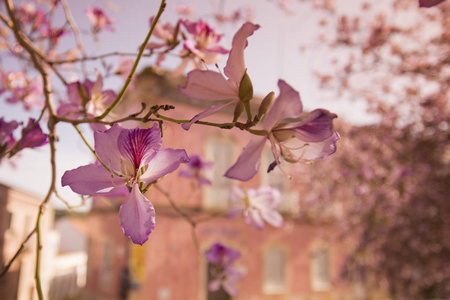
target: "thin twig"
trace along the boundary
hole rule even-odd
[[[122,89],[113,103],[107,108],[103,114],[98,117],[99,120],[105,118],[116,106],[122,99],[128,87],[132,80],[137,67],[140,60],[151,36],[159,19],[163,12],[166,6],[166,0],[161,0],[160,7],[152,25],[143,43],[140,48],[138,55],[128,77]]]
[[[74,34],[75,39],[77,46],[77,48],[81,51],[82,55],[82,58],[85,58],[87,55],[84,49],[80,31],[73,17],[69,6],[66,0],[60,0],[60,4],[61,3],[67,20]],[[85,60],[82,60],[81,63],[82,70],[85,75],[88,73],[86,71]]]

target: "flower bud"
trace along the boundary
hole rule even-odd
[[[246,71],[244,74],[244,75],[241,80],[239,88],[239,98],[242,102],[246,102],[251,100],[253,97],[253,88],[252,83],[249,76],[248,75]]]
[[[258,111],[257,119],[258,121],[267,113],[271,106],[275,98],[275,94],[273,91],[266,95],[266,96],[262,101]]]
[[[244,110],[244,104],[242,102],[238,102],[235,108],[234,113],[233,122],[236,122],[241,115]]]

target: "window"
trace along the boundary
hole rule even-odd
[[[211,138],[207,141],[206,158],[214,163],[213,167],[209,170],[208,177],[212,180],[212,185],[205,188],[205,195],[203,202],[204,207],[208,209],[220,210],[224,210],[228,209],[229,203],[229,193],[232,181],[224,176],[227,169],[233,164],[234,154],[234,146],[232,140],[223,136],[219,136]]]
[[[320,291],[328,290],[331,285],[330,264],[330,260],[329,249],[325,248],[315,249],[312,254],[311,269],[311,281],[313,290]]]
[[[284,249],[277,247],[271,247],[266,250],[264,261],[264,284],[263,289],[265,294],[283,294],[286,290],[286,255]]]
[[[278,166],[269,173],[266,172],[269,166],[274,160],[273,153],[272,155],[271,149],[267,148],[263,152],[261,161],[260,172],[261,180],[261,184],[269,185],[273,188],[277,188],[282,194],[283,200],[278,209],[281,212],[289,214],[294,214],[298,211],[299,207],[298,200],[298,192],[294,190],[290,189],[290,181],[287,174],[283,173]]]

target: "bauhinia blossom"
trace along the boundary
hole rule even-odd
[[[181,171],[179,174],[180,176],[189,178],[193,178],[197,180],[199,185],[210,185],[211,181],[205,177],[204,172],[209,169],[213,166],[213,162],[206,162],[198,155],[192,155],[188,164],[186,169]]]
[[[94,34],[96,34],[103,30],[114,31],[113,25],[115,22],[113,19],[109,18],[107,14],[100,8],[96,7],[90,7],[92,6],[85,8],[85,12],[88,18],[92,25],[92,30]]]
[[[419,0],[419,7],[432,7],[439,4],[445,0]]]
[[[157,56],[156,62],[156,66],[160,66],[166,57],[168,51],[176,47],[179,43],[178,38],[178,34],[179,22],[175,27],[169,22],[163,25],[162,26],[159,22],[155,24],[153,36],[161,40],[160,42],[156,42],[152,41],[147,44],[145,48],[152,51],[156,50],[160,51]],[[154,18],[153,16],[150,20],[150,26],[153,26]]]
[[[243,272],[235,268],[232,264],[241,256],[240,252],[229,248],[220,243],[216,243],[211,246],[211,248],[205,252],[205,256],[211,265],[209,271],[213,278],[209,283],[208,288],[212,291],[218,291],[221,285],[227,293],[233,297],[238,297],[238,291],[235,285],[243,278]]]
[[[239,215],[243,215],[246,223],[251,225],[260,230],[264,228],[264,221],[275,227],[281,227],[283,224],[283,219],[280,213],[275,209],[282,203],[282,196],[279,190],[266,185],[263,185],[256,190],[252,189],[244,190],[237,186],[232,186],[230,197],[231,206],[227,217],[235,217]]]
[[[115,192],[125,185],[129,192],[128,198],[120,207],[119,214],[120,222],[125,235],[131,239],[133,243],[142,245],[147,240],[150,233],[155,229],[155,211],[153,205],[143,194],[153,182],[174,171],[179,167],[180,163],[187,163],[189,159],[185,151],[180,149],[160,149],[162,141],[160,135],[160,131],[156,123],[151,129],[125,129],[115,124],[106,132],[94,131],[95,150],[103,165],[91,164],[72,170],[66,171],[62,178],[62,186],[69,186],[76,193],[84,195],[104,195]]]
[[[7,154],[10,156],[12,156],[22,149],[29,148],[35,148],[47,144],[47,135],[43,133],[41,128],[40,128],[39,124],[35,124],[35,119],[30,118],[27,125],[22,129],[22,135],[19,141],[17,142],[13,135],[14,130],[21,124],[15,121],[7,122],[2,118],[0,118],[0,159]]]
[[[253,139],[249,143],[243,150],[236,163],[226,172],[225,176],[231,178],[246,181],[250,179],[258,172],[261,159],[261,155],[267,140],[270,142],[273,155],[274,161],[269,167],[268,172],[281,163],[281,158],[290,163],[295,163],[302,160],[309,161],[331,155],[336,151],[336,143],[339,138],[338,133],[333,129],[332,120],[338,116],[323,109],[314,110],[303,118],[301,118],[302,110],[302,104],[299,93],[292,88],[284,80],[279,80],[278,85],[281,93],[267,113],[263,122],[263,136]]]
[[[116,98],[116,93],[112,90],[103,90],[103,79],[100,73],[97,73],[97,78],[95,82],[87,79],[82,83],[78,81],[67,84],[68,103],[62,103],[59,107],[57,113],[61,116],[73,119],[76,119],[82,117],[94,117],[102,114],[110,104],[111,105]],[[98,126],[92,125],[93,129],[105,130],[106,128],[100,124],[95,124]]]
[[[225,105],[213,106],[211,108],[200,113],[189,121],[181,126],[187,131],[193,123],[215,113],[232,104],[236,104],[240,101],[247,101],[250,99],[244,99],[242,93],[239,92],[242,90],[241,84],[242,80],[246,74],[246,69],[244,59],[244,50],[247,45],[247,38],[252,35],[260,26],[247,22],[240,28],[233,38],[231,51],[225,67],[224,72],[228,79],[220,73],[209,70],[194,70],[188,73],[186,85],[183,87],[178,87],[180,91],[187,96],[192,98],[211,101],[224,100],[230,100]]]

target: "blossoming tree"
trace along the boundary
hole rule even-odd
[[[0,119],[0,158],[3,163],[25,148],[36,148],[48,143],[50,151],[51,181],[38,212],[36,224],[23,243],[36,234],[36,286],[39,299],[44,297],[40,282],[40,253],[42,246],[40,220],[51,197],[58,194],[56,182],[60,180],[63,186],[69,186],[73,192],[86,196],[105,197],[118,194],[126,195],[117,217],[124,233],[134,243],[142,245],[150,238],[156,225],[155,218],[157,212],[145,194],[165,176],[176,170],[181,164],[191,162],[185,176],[198,178],[204,184],[208,183],[201,175],[201,169],[207,165],[183,149],[162,148],[162,124],[167,121],[179,124],[188,132],[191,126],[211,126],[223,129],[238,128],[255,137],[243,151],[236,163],[223,173],[228,177],[243,181],[251,179],[259,169],[262,147],[269,140],[274,159],[267,172],[280,167],[282,161],[293,164],[326,157],[334,153],[339,136],[333,127],[334,114],[323,109],[315,110],[303,117],[299,93],[284,80],[277,82],[281,93],[277,96],[270,90],[255,112],[253,88],[244,60],[244,51],[250,38],[261,26],[246,21],[235,34],[229,52],[221,43],[222,35],[204,21],[181,19],[173,24],[159,22],[167,3],[162,0],[159,9],[154,16],[148,15],[150,29],[136,52],[128,58],[122,57],[116,72],[124,78],[123,86],[117,91],[103,88],[108,67],[104,75],[100,70],[90,70],[88,62],[121,55],[116,52],[88,56],[82,41],[82,32],[73,18],[68,0],[15,3],[11,0],[4,0],[1,5],[1,45],[8,57],[18,62],[19,69],[1,70],[0,77],[2,99],[13,105],[23,105],[24,109],[38,111],[37,116],[25,125],[4,116]],[[159,111],[177,108],[163,105],[149,108],[143,105],[141,110],[125,116],[115,109],[131,86],[142,56],[157,56],[156,65],[161,66],[169,54],[180,57],[180,65],[173,74],[181,75],[186,68],[193,65],[184,87],[180,87],[180,92],[190,97],[207,101],[228,100],[226,104],[213,106],[207,110],[181,120],[167,118]],[[277,227],[283,224],[282,216],[275,210],[280,201],[280,193],[267,186],[256,190],[236,191],[233,201],[235,205],[232,215],[243,215],[249,224],[262,230],[265,222]],[[63,123],[72,125],[89,152],[95,155],[96,162],[65,172],[61,179],[57,177],[55,154],[58,147],[57,127]],[[231,265],[239,257],[239,253],[220,244],[215,244],[204,254],[213,266],[211,274],[216,279],[210,283],[210,290],[216,290],[222,285],[227,292],[233,295],[238,294],[234,285],[243,275]],[[103,31],[114,32],[115,21],[101,8],[91,6],[83,10],[90,21],[90,33],[96,43],[100,43],[100,36]],[[206,122],[202,120],[231,105],[235,107],[234,116],[226,123]],[[209,69],[226,53],[228,58],[223,74]],[[127,128],[129,121],[154,124],[147,128]],[[21,252],[22,246],[2,271],[2,276]],[[70,36],[74,38],[75,44],[68,47],[63,41]],[[92,132],[81,132],[80,124],[89,124]],[[94,147],[85,139],[85,134],[94,135]],[[231,19],[237,22],[242,16],[236,12]],[[71,77],[64,72],[65,68],[71,68]],[[61,24],[56,16],[63,16],[65,21]],[[23,127],[20,134],[16,130],[19,126]],[[95,72],[96,80],[90,77]],[[55,101],[57,94],[61,101]]]

